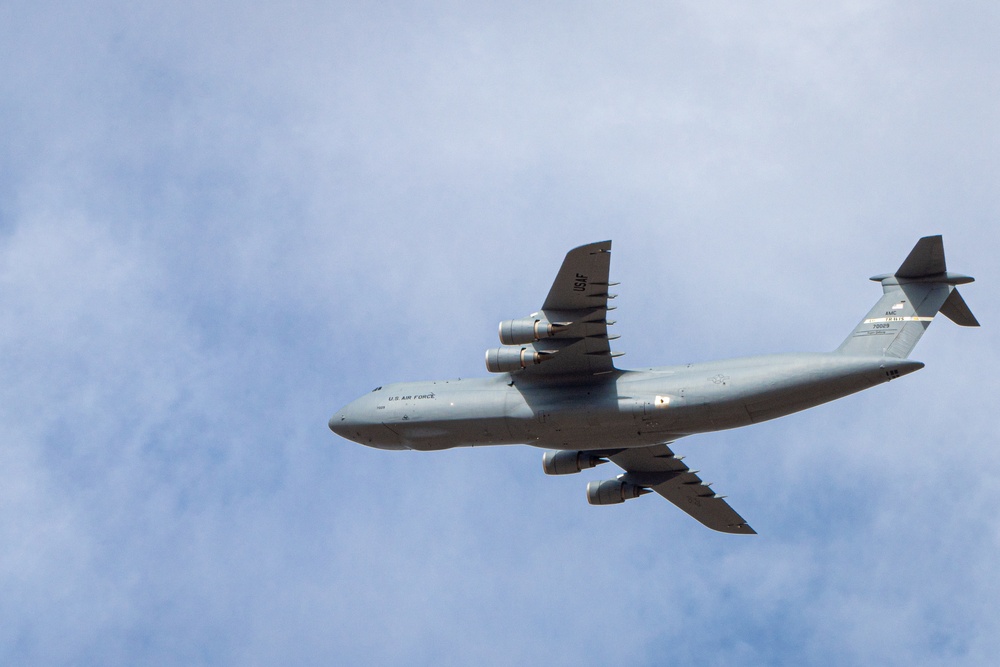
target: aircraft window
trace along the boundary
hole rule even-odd
[[[379,386],[372,390],[372,393],[382,390],[382,386]]]

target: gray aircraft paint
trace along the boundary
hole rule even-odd
[[[546,455],[546,473],[564,474],[612,460],[627,471],[616,479],[588,484],[588,499],[595,504],[618,503],[653,490],[714,530],[736,533],[754,532],[736,512],[675,457],[666,445],[687,435],[741,427],[801,411],[892,380],[922,368],[923,364],[906,358],[938,311],[965,327],[979,325],[955,287],[973,278],[947,272],[941,236],[923,237],[894,274],[872,277],[883,286],[883,295],[835,352],[772,355],[636,370],[620,370],[613,366],[608,334],[610,241],[584,245],[569,252],[540,312],[501,325],[501,338],[534,337],[540,326],[553,325],[541,339],[488,351],[487,367],[502,363],[524,367],[479,379],[443,380],[384,385],[344,407],[330,419],[329,428],[346,439],[380,449],[438,450],[464,446],[527,444],[557,451],[590,453],[578,457]]]

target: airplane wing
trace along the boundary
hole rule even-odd
[[[609,282],[611,240],[579,246],[567,253],[540,311],[526,318],[509,322],[518,323],[532,319],[553,326],[553,331],[539,340],[524,343],[522,348],[537,354],[538,363],[524,364],[525,368],[517,370],[519,377],[543,377],[577,375],[595,375],[614,372],[613,357],[621,355],[611,352],[609,341],[617,336],[609,336],[607,313],[615,308],[608,306],[608,300],[614,298],[608,291],[613,284]]]
[[[729,506],[722,497],[718,496],[664,444],[647,447],[625,449],[606,457],[627,471],[622,480],[651,489],[706,526],[720,532],[742,534],[757,534],[740,515]]]

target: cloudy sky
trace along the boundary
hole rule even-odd
[[[479,3],[62,3],[12,0],[0,6],[0,546],[0,664],[438,664],[993,664],[1000,635],[1000,454],[997,449],[1000,174],[1000,10],[992,3],[849,2]],[[424,453],[369,450],[330,434],[325,421],[343,404],[383,382],[485,375],[482,350],[496,344],[496,321],[537,310],[567,249],[611,237],[623,368],[772,352],[833,349],[880,295],[867,276],[894,270],[920,235],[943,233],[951,269],[978,277],[962,292],[984,327],[969,331],[940,318],[913,354],[928,367],[911,377],[814,410],[751,428],[691,438],[676,446],[761,534],[751,538],[713,533],[656,497],[607,508],[587,506],[583,488],[604,469],[565,478],[543,476],[539,449],[514,447]]]

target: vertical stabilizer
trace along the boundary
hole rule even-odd
[[[979,326],[978,322],[957,290],[957,285],[973,282],[971,277],[947,272],[942,237],[938,235],[921,238],[894,274],[872,277],[883,286],[883,296],[836,351],[852,355],[907,358],[938,311],[962,326]]]

